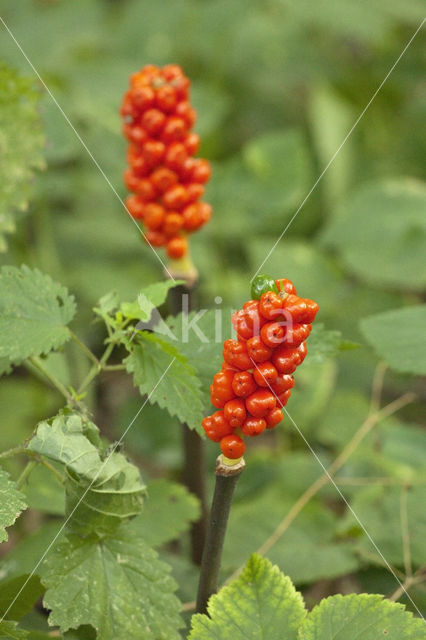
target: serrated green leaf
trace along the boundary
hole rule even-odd
[[[171,416],[176,416],[190,427],[202,433],[201,422],[203,415],[203,409],[201,399],[201,385],[195,370],[175,348],[154,334],[139,331],[138,342],[131,346],[132,351],[124,361],[128,372],[133,374],[134,382],[142,394],[148,395],[150,403],[156,403],[162,408],[166,408]]]
[[[15,210],[25,210],[28,205],[28,198],[30,191],[30,182],[36,169],[44,168],[45,164],[41,151],[45,142],[38,110],[39,93],[35,88],[33,80],[21,76],[1,62],[0,67],[0,186],[0,251],[5,251],[7,247],[5,235],[15,231]]]
[[[188,640],[245,640],[249,637],[253,640],[296,640],[298,629],[306,613],[301,595],[297,593],[289,578],[283,575],[278,568],[265,559],[254,553],[250,558],[241,576],[235,581],[210,598],[208,605],[208,613],[210,617],[206,615],[195,615],[192,619],[192,629]]]
[[[5,621],[0,622],[0,640],[6,639],[11,640],[20,640],[24,639],[28,637],[28,632],[22,629],[18,629],[17,626],[18,623],[4,620]]]
[[[199,506],[197,498],[186,490],[184,486],[164,480],[154,480],[147,485],[147,496],[142,513],[131,521],[128,526],[131,530],[152,547],[157,547],[171,540],[178,538],[179,534],[186,530],[191,522],[196,520],[199,514]]]
[[[139,470],[133,465],[119,452],[103,453],[92,443],[98,436],[96,426],[77,415],[58,415],[51,423],[43,422],[38,426],[36,434],[30,442],[27,448],[56,462],[63,464],[66,474],[65,490],[66,496],[66,515],[72,515],[69,527],[83,531],[110,531],[123,521],[141,512],[145,488],[141,481]]]
[[[63,632],[87,623],[96,628],[99,638],[106,640],[127,640],[132,637],[149,640],[156,638],[160,640],[181,640],[178,630],[182,625],[179,615],[180,603],[173,593],[177,585],[170,579],[168,566],[159,561],[156,553],[124,525],[112,536],[101,539],[92,536],[83,538],[73,534],[54,547],[48,556],[42,574],[42,580],[47,588],[44,600],[45,607],[51,610],[49,623],[60,627]]]
[[[25,496],[17,489],[16,485],[9,477],[5,470],[0,467],[0,542],[6,541],[8,538],[6,527],[13,525],[15,521],[22,511],[26,509],[27,505],[25,500]]]
[[[5,616],[9,619],[20,619],[30,611],[40,596],[44,593],[44,589],[41,584],[38,576],[29,574],[24,574],[0,583],[0,618]]]
[[[332,330],[326,330],[323,324],[314,324],[308,340],[308,345],[309,361],[312,363],[323,362],[324,360],[338,356],[341,351],[357,348],[359,345],[355,343],[342,339],[342,335],[340,331]]]
[[[381,358],[392,368],[399,372],[420,375],[426,375],[426,342],[421,339],[426,323],[426,304],[422,304],[384,312],[364,319],[360,323],[361,330],[365,337]]]
[[[424,214],[426,207],[426,186],[420,181],[405,179],[395,179],[363,186],[348,197],[325,229],[323,240],[330,246],[337,248],[348,268],[360,278],[375,285],[395,286],[422,289],[426,284],[426,273],[424,268],[424,256],[426,252],[426,218]]]
[[[223,309],[218,312],[212,309],[204,312],[193,311],[186,315],[181,313],[176,316],[169,316],[166,320],[166,324],[173,336],[174,340],[170,340],[166,335],[165,340],[170,341],[187,359],[190,365],[194,367],[202,384],[203,396],[203,403],[206,410],[211,408],[209,388],[214,374],[220,369],[222,360],[222,345],[224,340],[232,336],[231,309]]]
[[[68,293],[67,289],[36,269],[31,269],[24,265],[20,268],[8,266],[3,267],[0,272],[0,357],[7,358],[17,363],[30,356],[39,356],[59,347],[70,338],[67,326],[75,314],[75,307],[74,298]]]
[[[308,615],[303,622],[299,634],[299,640],[373,640],[381,638],[388,640],[424,640],[426,636],[426,628],[423,620],[415,619],[411,613],[406,611],[403,605],[391,602],[385,599],[380,595],[360,594],[352,594],[346,596],[336,595],[322,600]]]
[[[125,317],[133,319],[138,319],[144,322],[148,322],[151,316],[153,309],[161,305],[165,302],[169,290],[185,283],[181,280],[176,281],[168,280],[149,285],[141,290],[139,294],[136,302],[131,303],[123,302],[120,308]]]

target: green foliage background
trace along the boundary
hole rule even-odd
[[[0,206],[1,265],[30,265],[67,287],[75,297],[79,311],[71,327],[99,353],[104,336],[91,311],[101,295],[116,289],[121,300],[135,300],[141,288],[161,279],[163,269],[149,248],[145,247],[117,197],[125,197],[121,176],[125,163],[125,147],[118,110],[130,74],[147,63],[179,62],[192,80],[192,99],[199,115],[196,131],[202,136],[201,156],[211,159],[214,171],[205,196],[215,208],[212,222],[191,240],[191,253],[200,273],[197,306],[216,309],[215,296],[221,296],[225,307],[238,308],[249,296],[249,278],[255,273],[423,19],[424,7],[420,0],[290,2],[286,0],[72,0],[4,0],[1,15],[108,178],[108,184],[4,27],[0,41],[0,98],[1,152],[6,143],[8,173],[1,172]],[[412,390],[417,398],[396,415],[380,422],[339,473],[338,485],[403,582],[410,561],[413,572],[425,567],[425,523],[419,515],[425,500],[425,437],[421,406],[425,398],[426,355],[417,344],[425,325],[426,188],[423,181],[425,100],[422,61],[423,33],[419,33],[261,270],[293,279],[300,294],[320,303],[319,322],[361,346],[333,358],[307,360],[298,374],[288,411],[325,466],[333,460],[353,436],[369,412],[373,380],[379,358],[388,364],[381,401],[383,405]],[[390,595],[399,587],[334,488],[328,485],[311,501],[268,555],[303,590],[308,606],[327,594],[360,591]],[[321,474],[321,468],[288,418],[283,428],[249,448],[249,466],[237,491],[224,558],[223,577],[229,576],[266,540],[304,490]],[[181,460],[178,422],[160,404],[145,407],[124,442],[146,478],[179,479]],[[0,383],[0,451],[29,437],[38,421],[54,414],[62,400],[21,367]],[[118,439],[140,406],[140,396],[127,375],[109,372],[87,398],[103,436]],[[26,497],[39,511],[35,519],[20,519],[4,549],[9,550],[29,530],[42,537],[46,515],[64,512],[60,492],[39,473],[39,487]],[[186,559],[163,547],[161,557],[172,565],[181,600],[193,600],[197,571]],[[45,363],[67,386],[87,372],[87,362],[70,343],[68,365],[55,353]],[[37,93],[41,128],[30,109],[4,109],[4,87],[11,87],[11,67],[27,78],[19,90],[33,105]],[[426,606],[425,586],[419,582],[409,592],[420,610]],[[193,361],[187,348],[188,368],[200,366],[203,355]],[[209,463],[212,467],[217,448],[208,442]],[[31,570],[31,561],[18,574],[7,573],[8,580]],[[43,621],[33,612],[31,622],[43,629]],[[8,462],[7,471],[16,475],[20,467]],[[213,353],[207,352],[204,365],[212,367]],[[11,360],[1,359],[0,368],[7,369]],[[14,185],[16,194],[5,190],[5,184]],[[21,125],[12,127],[14,113]]]

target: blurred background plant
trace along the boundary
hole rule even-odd
[[[192,101],[200,116],[195,129],[203,138],[199,155],[212,161],[213,173],[205,199],[213,205],[214,219],[191,240],[191,252],[200,274],[198,307],[215,307],[215,296],[236,309],[248,298],[248,283],[423,19],[424,7],[420,0],[379,0],[372,2],[218,0],[210,2],[199,0],[73,0],[4,0],[1,15],[121,197],[126,196],[121,176],[125,166],[125,146],[118,110],[130,74],[146,64],[179,63],[192,80]],[[287,410],[325,465],[331,463],[356,433],[369,413],[413,390],[417,396],[394,416],[384,417],[355,450],[335,480],[419,608],[426,605],[424,583],[426,520],[420,509],[425,500],[425,435],[421,409],[426,393],[419,374],[426,374],[426,354],[418,348],[424,326],[426,231],[426,191],[423,179],[425,92],[421,31],[399,62],[370,107],[261,270],[292,279],[302,295],[319,301],[321,322],[361,345],[336,360],[306,361]],[[9,132],[8,153],[2,157],[0,197],[1,264],[28,264],[49,274],[76,294],[80,312],[74,327],[98,352],[104,336],[89,312],[101,295],[115,289],[123,300],[135,298],[141,287],[161,278],[161,266],[150,249],[142,244],[134,224],[4,27],[0,44],[0,113],[2,129]],[[334,487],[323,486],[270,549],[269,557],[302,588],[310,605],[331,592],[376,591],[410,603]],[[250,450],[250,463],[237,492],[223,566],[225,579],[265,542],[295,502],[323,471],[288,418],[285,427]],[[178,478],[181,463],[178,423],[158,407],[147,406],[127,436],[128,447],[148,477]],[[60,397],[32,379],[22,367],[1,383],[1,450],[30,435],[36,422],[60,407]],[[123,374],[111,372],[89,393],[96,421],[107,436],[118,438],[140,405],[140,397]],[[193,600],[197,570],[169,547],[163,554],[173,566],[184,600]],[[61,368],[55,355],[49,356],[48,365],[66,385],[85,370],[87,361],[70,345],[70,369]],[[40,513],[22,518],[5,549],[13,546],[22,532],[36,529],[52,511],[50,501],[37,500]],[[415,305],[418,312],[393,319],[361,320],[378,313]],[[44,161],[48,168],[33,177],[29,199],[23,196],[23,183]],[[38,97],[40,127],[30,106],[22,107],[24,91],[31,106]],[[12,110],[7,106],[13,83],[22,83]],[[212,466],[217,447],[208,446]],[[13,180],[16,196],[5,188]]]

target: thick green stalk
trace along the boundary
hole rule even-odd
[[[205,453],[204,443],[200,436],[183,423],[182,428],[182,439],[184,463],[183,465],[182,480],[184,484],[199,500],[201,509],[200,519],[192,525],[190,533],[191,537],[191,556],[194,563],[200,566],[206,536],[208,517],[205,480],[206,476]],[[182,312],[190,312],[194,306],[194,295],[197,282],[197,272],[188,257],[183,263],[171,263],[168,273],[173,275],[176,280],[180,279],[185,280],[186,285],[180,285],[170,290],[169,297],[171,311],[174,316]],[[187,303],[183,309],[183,295],[187,295]]]

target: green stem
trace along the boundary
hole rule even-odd
[[[207,532],[208,516],[205,482],[206,473],[205,456],[205,447],[203,441],[196,431],[189,428],[186,424],[182,424],[182,433],[183,455],[184,460],[182,476],[182,480],[187,489],[197,497],[200,503],[201,511],[199,520],[193,523],[190,530],[191,542],[191,555],[194,563],[200,566]],[[194,296],[196,281],[195,269],[191,262],[184,265],[189,271],[184,271],[181,264],[179,271],[169,269],[176,279],[184,279],[187,284],[172,288],[169,295],[171,311],[174,316],[182,312],[183,295],[187,295],[187,310],[191,311],[194,306]]]
[[[30,460],[25,466],[21,474],[18,479],[16,484],[17,484],[18,489],[22,487],[28,477],[36,465],[36,461],[34,460]]]
[[[77,393],[79,395],[86,389],[93,380],[101,371],[105,369],[106,363],[112,352],[115,346],[115,343],[109,343],[104,352],[100,360],[97,360],[96,364],[90,369],[86,377],[83,381],[78,390]]]
[[[25,453],[25,448],[23,447],[16,447],[0,453],[0,459],[3,458],[7,458],[24,453]]]
[[[51,383],[66,399],[68,404],[76,404],[75,400],[62,383],[46,369],[39,358],[32,356],[31,355],[28,359],[29,362],[48,379]]]
[[[233,466],[225,465],[221,456],[217,458],[216,472],[216,481],[207,536],[202,559],[196,609],[197,613],[206,613],[207,605],[210,596],[217,592],[222,553],[233,495],[238,479],[245,467],[245,463],[243,458]]]
[[[100,363],[98,359],[93,353],[78,337],[74,332],[69,329],[72,339],[94,364],[95,365],[99,367]]]

